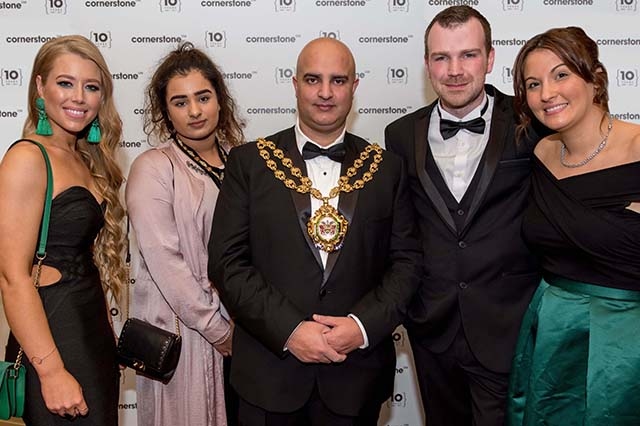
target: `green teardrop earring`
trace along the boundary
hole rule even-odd
[[[35,133],[38,135],[49,136],[53,134],[52,129],[45,110],[45,103],[43,98],[39,97],[35,101],[38,115],[38,119],[36,128]]]
[[[101,131],[100,129],[98,117],[97,117],[92,121],[91,125],[86,141],[93,144],[97,144],[100,143],[101,137]]]

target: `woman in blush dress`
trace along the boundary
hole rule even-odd
[[[126,203],[137,241],[141,261],[133,296],[133,312],[135,316],[174,333],[177,328],[182,337],[182,352],[174,377],[166,384],[137,375],[138,421],[139,426],[167,426],[186,425],[219,426],[227,425],[223,376],[223,356],[230,356],[233,325],[207,275],[208,252],[207,248],[218,191],[224,176],[224,167],[228,150],[242,142],[243,134],[235,113],[235,105],[218,68],[203,52],[186,43],[165,57],[156,70],[148,87],[145,123],[145,133],[162,141],[161,145],[140,155],[132,165],[126,189]]]

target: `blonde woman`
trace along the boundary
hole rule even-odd
[[[27,367],[27,391],[24,420],[27,425],[44,426],[73,424],[109,426],[117,424],[118,382],[118,367],[115,357],[115,340],[108,316],[106,293],[118,297],[125,280],[122,256],[123,242],[122,222],[124,214],[118,193],[124,178],[115,161],[115,151],[121,138],[121,121],[113,103],[111,74],[99,50],[86,38],[79,36],[64,36],[45,43],[36,56],[29,85],[29,111],[22,138],[6,153],[0,165],[0,285],[6,315],[12,331],[7,348],[7,359],[14,360],[20,346],[24,351],[23,361]],[[47,247],[38,289],[34,287],[32,273],[44,202],[47,173],[43,155],[33,141],[43,146],[50,160],[53,174],[53,199]]]

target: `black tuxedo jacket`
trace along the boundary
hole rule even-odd
[[[525,245],[521,236],[522,215],[528,198],[532,151],[538,138],[532,129],[527,140],[515,141],[515,118],[512,105],[513,98],[488,85],[484,88],[495,100],[492,116],[489,140],[475,179],[474,192],[467,209],[452,210],[434,182],[435,177],[427,174],[426,161],[431,154],[427,139],[430,116],[437,101],[391,123],[385,130],[386,148],[399,154],[406,160],[410,185],[422,239],[426,276],[410,308],[407,326],[411,336],[434,352],[443,351],[450,345],[461,325],[472,350],[479,362],[489,369],[498,372],[509,372],[521,320],[540,277],[537,262]]]
[[[224,181],[217,201],[209,247],[209,274],[237,325],[234,336],[231,383],[243,399],[268,411],[290,412],[304,406],[317,382],[319,395],[329,408],[339,414],[355,416],[366,401],[377,400],[382,403],[392,392],[395,369],[395,354],[391,333],[404,319],[408,305],[419,284],[422,273],[421,255],[410,197],[401,158],[385,151],[379,170],[362,190],[339,194],[339,210],[350,221],[343,248],[330,254],[324,270],[318,252],[307,233],[306,224],[311,214],[310,196],[286,188],[265,165],[254,142],[231,150],[226,168]],[[366,328],[370,347],[352,352],[342,364],[304,364],[283,349],[287,340],[299,323],[316,313],[343,317],[353,312]],[[266,138],[275,143],[294,164],[306,172],[305,165],[297,148],[294,127]],[[345,137],[346,157],[342,167],[342,175],[368,143],[348,132]],[[286,170],[278,160],[278,169]],[[368,169],[368,161],[359,174]]]

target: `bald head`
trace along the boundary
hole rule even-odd
[[[297,99],[298,115],[301,130],[308,138],[321,145],[325,146],[333,142],[345,128],[347,117],[351,108],[355,91],[358,85],[358,80],[355,73],[355,62],[350,50],[345,44],[332,38],[318,38],[308,43],[298,56],[296,74],[293,81]]]
[[[309,65],[321,62],[325,58],[330,58],[330,60],[339,62],[347,72],[350,78],[355,79],[355,60],[349,48],[343,43],[335,38],[321,37],[311,41],[303,48],[298,57],[297,62],[297,75],[300,79],[300,72],[308,68]]]

